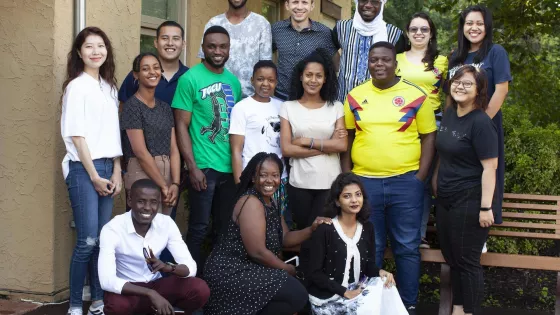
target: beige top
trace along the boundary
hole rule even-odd
[[[280,116],[290,122],[293,137],[299,137],[314,138],[317,149],[319,144],[317,140],[324,139],[330,139],[334,133],[336,121],[340,118],[344,116],[343,104],[337,101],[333,104],[327,105],[317,109],[309,109],[300,104],[298,101],[287,101],[282,104],[280,111]],[[339,154],[335,153],[330,153],[307,158],[290,158],[290,162],[291,168],[289,178],[289,182],[293,187],[308,189],[329,189],[333,181],[341,172]]]

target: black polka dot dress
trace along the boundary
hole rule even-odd
[[[288,275],[286,271],[267,267],[251,260],[243,244],[239,227],[234,221],[230,220],[227,233],[213,251],[207,261],[204,272],[204,276],[211,293],[210,298],[204,310],[204,315],[246,315],[255,314],[266,306],[282,285],[286,282]],[[252,189],[246,193],[258,197],[265,209],[266,227],[266,248],[278,255],[282,248],[282,230],[281,219],[276,205],[267,206],[257,192]]]

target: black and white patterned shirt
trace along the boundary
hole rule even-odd
[[[135,96],[128,99],[123,105],[123,109],[120,120],[120,127],[123,132],[122,136],[123,150],[124,156],[126,161],[132,157],[135,157],[129,138],[126,134],[126,130],[131,129],[139,129],[143,131],[145,140],[146,147],[152,156],[166,155],[170,155],[172,128],[174,128],[174,120],[172,110],[170,106],[164,102],[156,99],[154,108],[150,108]]]
[[[273,51],[278,51],[278,84],[276,90],[276,96],[284,100],[287,100],[290,90],[292,75],[295,65],[314,51],[320,47],[328,50],[333,56],[337,51],[332,32],[328,27],[318,22],[310,20],[311,26],[299,32],[292,27],[291,18],[277,22],[272,25],[272,43]]]

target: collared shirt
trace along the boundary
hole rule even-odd
[[[326,26],[318,22],[310,20],[311,27],[305,29],[300,32],[294,29],[291,23],[291,18],[274,23],[272,26],[272,45],[273,51],[278,51],[278,84],[276,88],[276,96],[284,100],[288,98],[290,91],[293,70],[296,64],[318,48],[324,48],[333,56],[338,50],[335,46],[332,30]]]
[[[171,105],[177,86],[179,78],[186,72],[190,69],[184,65],[179,61],[179,68],[169,82],[163,74],[156,88],[155,93],[155,98],[165,102],[169,105]],[[118,97],[119,101],[125,102],[133,95],[137,92],[139,86],[138,81],[134,79],[132,70],[127,76],[123,82],[119,90]]]
[[[79,162],[80,160],[77,149],[72,141],[72,137],[84,137],[92,159],[113,158],[122,156],[121,142],[119,126],[117,93],[116,89],[103,79],[97,80],[83,71],[79,76],[72,80],[65,89],[62,103],[61,126],[61,132],[67,152],[62,162],[63,174],[66,179],[69,172],[69,161]]]
[[[373,40],[373,36],[361,36],[353,26],[353,20],[343,20],[337,22],[333,33],[336,39],[337,47],[342,49],[340,64],[339,77],[338,100],[343,102],[350,91],[355,87],[370,79],[371,77],[368,67],[369,48],[374,44]],[[395,26],[387,24],[388,41],[394,45],[398,53],[403,52],[405,47],[403,32]]]
[[[100,239],[100,250],[98,264],[99,279],[102,289],[106,291],[121,294],[123,286],[128,282],[141,282],[146,283],[154,281],[162,277],[159,272],[152,274],[148,267],[142,249],[152,249],[156,257],[160,257],[161,252],[166,248],[170,251],[176,262],[187,266],[189,270],[189,277],[195,277],[197,270],[197,266],[180,234],[178,227],[170,217],[159,213],[155,216],[148,231],[144,237],[137,234],[132,221],[131,211],[115,217],[102,228]]]

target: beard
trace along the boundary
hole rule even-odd
[[[230,0],[228,0],[229,5],[234,9],[239,9],[245,6],[247,2],[247,0],[243,0],[240,5],[236,5]]]
[[[214,68],[219,69],[224,67],[229,58],[229,56],[225,56],[224,59],[221,64],[216,64],[212,59],[210,56],[205,56],[205,59],[206,63],[207,63]]]

